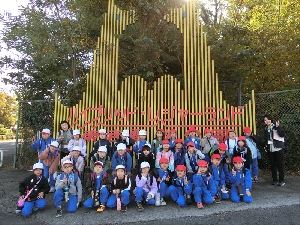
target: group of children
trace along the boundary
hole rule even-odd
[[[196,130],[193,126],[188,129],[189,136],[184,140],[178,138],[176,130],[171,130],[170,139],[164,139],[164,131],[160,128],[156,133],[156,137],[151,144],[146,138],[146,130],[140,130],[139,139],[135,142],[129,136],[129,130],[124,130],[114,145],[110,145],[106,137],[106,129],[100,129],[100,139],[96,142],[90,155],[90,166],[91,172],[87,178],[86,189],[89,196],[83,203],[84,208],[97,208],[97,212],[102,212],[106,207],[111,208],[117,207],[119,211],[126,211],[130,200],[130,194],[134,193],[137,211],[144,211],[143,203],[160,206],[167,204],[165,200],[168,196],[181,207],[191,204],[194,199],[198,208],[202,209],[204,204],[220,203],[222,199],[230,199],[234,202],[244,201],[248,203],[252,202],[251,190],[252,182],[258,182],[258,169],[257,164],[258,150],[251,137],[252,133],[249,127],[244,128],[244,136],[236,137],[235,131],[229,130],[228,140],[223,143],[219,143],[210,130],[206,128],[202,139],[196,136]],[[20,184],[20,198],[26,197],[24,208],[17,208],[16,212],[22,212],[23,216],[28,216],[34,211],[46,207],[45,195],[54,191],[54,204],[57,209],[57,217],[63,216],[61,206],[63,201],[67,202],[67,212],[75,212],[82,200],[82,178],[86,157],[86,148],[85,141],[81,139],[79,130],[73,130],[73,139],[69,140],[68,145],[63,145],[62,141],[67,135],[57,135],[61,142],[53,140],[47,144],[51,132],[47,129],[42,130],[42,140],[37,140],[32,144],[32,148],[38,150],[40,162],[33,165],[33,175],[24,179]],[[59,145],[63,148],[67,147],[69,152],[61,159]],[[60,160],[62,173],[56,177],[56,182],[53,176],[57,169]],[[132,177],[133,156],[136,160],[136,177]]]

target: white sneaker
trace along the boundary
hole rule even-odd
[[[21,213],[22,211],[23,210],[16,209],[15,212],[17,214]]]
[[[160,204],[161,206],[165,206],[166,204],[165,200],[162,198],[160,200]]]
[[[55,187],[53,185],[50,189],[49,193],[54,193],[55,191]]]

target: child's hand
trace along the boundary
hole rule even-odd
[[[279,121],[276,121],[276,127],[279,127]]]
[[[186,176],[184,179],[184,185],[187,185],[188,184],[188,180]]]
[[[63,135],[60,135],[59,137],[60,141],[63,140]]]
[[[235,172],[234,168],[232,168],[232,175],[235,176],[236,174],[236,170]]]
[[[65,185],[67,182],[66,176],[65,175],[62,181]]]
[[[22,199],[26,196],[23,195],[18,198],[21,199]]]
[[[247,196],[251,196],[251,194],[249,190],[247,190],[246,193]]]
[[[158,182],[161,182],[161,178],[159,176],[157,179]]]
[[[226,158],[226,164],[229,164],[230,162],[228,158]]]
[[[169,175],[166,179],[167,183],[170,179],[170,178]]]
[[[191,170],[187,171],[192,174],[194,172]]]
[[[139,142],[135,142],[135,145],[134,143],[133,147],[137,146],[137,143]]]
[[[40,192],[37,197],[38,199],[42,199],[44,197],[44,193],[42,192]]]
[[[92,189],[91,193],[91,197],[94,198],[94,191]]]
[[[33,144],[36,140],[36,136],[33,136],[32,139]]]
[[[116,171],[112,171],[112,175],[116,175]]]

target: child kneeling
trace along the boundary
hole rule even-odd
[[[57,212],[56,217],[62,217],[62,213],[61,204],[64,199],[67,203],[67,212],[72,213],[76,211],[78,206],[82,199],[82,186],[81,181],[78,176],[78,175],[73,172],[73,164],[70,160],[65,160],[62,165],[62,168],[63,172],[58,178],[57,176],[56,184],[55,186],[56,190],[54,194],[54,203],[57,208]]]
[[[20,183],[19,187],[19,191],[21,195],[20,198],[25,198],[25,202],[23,208],[21,208],[17,207],[16,212],[16,213],[20,213],[21,212],[24,217],[29,217],[32,213],[34,211],[45,208],[46,206],[45,194],[49,193],[50,187],[48,183],[48,180],[42,175],[43,173],[43,166],[45,166],[41,163],[37,163],[33,165],[33,174],[27,177]]]
[[[103,163],[100,161],[96,161],[94,164],[93,168],[94,172],[91,173],[87,181],[86,186],[87,191],[89,192],[91,196],[83,203],[84,207],[90,209],[94,207],[98,207],[97,212],[101,212],[104,211],[105,207],[106,204],[108,199],[109,193],[107,186],[108,184],[108,177],[107,173],[103,169]]]
[[[126,174],[126,170],[125,166],[119,164],[116,168],[116,176],[113,181],[112,180],[111,187],[112,193],[108,200],[107,205],[107,207],[111,208],[116,207],[117,203],[117,199],[120,198],[121,203],[121,207],[120,210],[124,212],[127,211],[127,205],[129,204],[130,200],[130,194],[131,182],[130,177]]]
[[[178,165],[176,168],[176,175],[177,177],[173,179],[173,184],[169,187],[169,191],[172,199],[181,207],[185,207],[187,204],[191,204],[191,200],[192,186],[191,182],[189,181],[187,176],[186,175],[186,167],[183,165]]]
[[[144,209],[142,205],[142,202],[144,198],[146,202],[146,203],[150,205],[156,204],[155,203],[155,198],[154,198],[158,191],[157,184],[155,177],[149,174],[150,166],[151,165],[147,162],[142,162],[140,166],[141,167],[141,171],[136,177],[136,183],[135,196],[136,206],[138,211],[143,211]]]
[[[232,170],[230,174],[230,180],[232,185],[231,188],[231,200],[234,202],[238,202],[243,201],[246,203],[251,203],[253,200],[250,191],[252,185],[252,181],[251,177],[250,170],[244,167],[244,161],[242,157],[238,156],[237,156],[233,158],[233,162],[234,168],[232,168]]]

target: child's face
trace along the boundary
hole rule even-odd
[[[118,178],[119,179],[123,179],[125,175],[125,173],[124,169],[118,169],[116,172],[116,174]]]
[[[143,149],[143,152],[145,156],[148,156],[150,154],[150,150],[148,149]]]
[[[170,132],[170,137],[174,139],[176,138],[176,132]]]
[[[181,143],[176,143],[176,145],[175,145],[177,149],[181,149],[183,146],[183,144]]]
[[[217,167],[217,165],[218,167],[220,163],[220,159],[214,158],[215,159],[211,159],[212,164]]]
[[[251,132],[245,132],[245,134],[244,132],[245,136],[249,137],[250,135],[251,137]]]
[[[195,148],[191,146],[189,146],[187,150],[188,150],[189,154],[190,152],[191,154],[195,152]]]
[[[102,170],[103,172],[103,167],[100,165],[95,165],[94,168],[94,173],[99,174],[101,174]]]
[[[164,151],[169,151],[170,145],[171,144],[163,144],[163,146],[162,146]]]
[[[235,139],[236,137],[236,136],[235,132],[229,132],[229,134],[228,135],[230,139]]]
[[[165,162],[161,163],[160,164],[160,168],[165,171],[165,169],[166,171],[168,167],[168,163],[163,163]]]
[[[141,169],[143,174],[146,174],[146,176],[149,172],[150,168],[148,167],[143,168]]]
[[[156,135],[157,137],[158,138],[162,138],[163,134],[161,131],[157,131]]]
[[[56,149],[56,147],[51,145],[50,146],[50,151],[54,152]]]
[[[80,151],[74,150],[73,149],[72,153],[74,157],[78,157],[80,155]]]
[[[182,179],[184,176],[186,172],[182,170],[176,170],[177,177],[180,179]]]
[[[237,170],[239,170],[243,167],[243,163],[241,162],[236,162],[235,161],[234,166]]]
[[[245,145],[244,141],[238,141],[238,145],[241,147],[243,147]]]
[[[122,140],[126,140],[127,136],[125,136],[121,135]]]
[[[118,151],[118,155],[123,156],[125,154],[125,150],[118,150],[117,153]]]
[[[77,135],[73,135],[73,136],[75,140],[79,140],[80,136],[79,134],[75,134]]]
[[[195,137],[196,133],[193,131],[189,133],[190,138],[191,137]]]
[[[213,135],[209,132],[204,135],[208,138],[209,138]]]
[[[98,152],[98,154],[100,158],[104,158],[105,157],[107,153],[105,152]]]
[[[50,134],[44,133],[42,133],[42,137],[45,141],[46,140],[50,137]]]
[[[70,174],[73,169],[73,165],[71,164],[65,164],[62,168],[63,172],[67,174]]]
[[[63,131],[67,131],[68,129],[68,124],[67,123],[63,123],[61,124],[61,128]]]
[[[34,169],[33,171],[34,175],[38,176],[38,177],[42,175],[43,171],[42,169]]]
[[[100,133],[99,135],[100,139],[106,139],[106,134],[104,133]]]
[[[219,148],[219,154],[221,155],[225,154],[225,151],[224,150],[220,150]]]
[[[198,173],[202,173],[203,174],[207,172],[207,167],[202,166],[198,168]]]
[[[139,140],[143,140],[142,141],[146,140],[146,135],[139,135]]]

